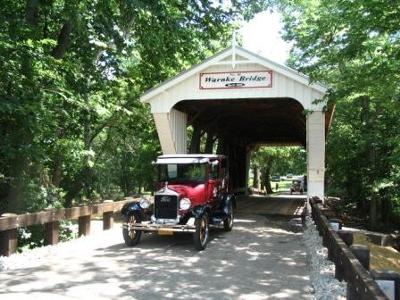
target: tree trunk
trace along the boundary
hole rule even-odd
[[[252,185],[254,189],[259,189],[259,177],[258,179],[259,175],[258,168],[255,166],[253,166],[253,185]]]
[[[370,202],[370,210],[369,214],[370,220],[369,220],[371,230],[372,229],[376,229],[377,227],[378,222],[377,221],[377,211],[378,201],[377,197],[374,195],[372,195]]]
[[[200,148],[201,134],[201,130],[199,127],[195,126],[194,125],[194,129],[191,141],[190,146],[189,152],[192,153],[200,153]]]
[[[52,183],[55,187],[59,187],[62,177],[62,173],[63,169],[62,166],[64,158],[58,151],[57,152],[54,157],[53,169],[52,176]]]
[[[205,153],[210,154],[214,153],[213,152],[213,150],[214,140],[213,135],[208,132],[207,135],[206,143],[205,148]]]
[[[92,195],[93,191],[93,185],[92,187],[93,179],[93,172],[92,163],[93,163],[92,159],[91,154],[89,154],[92,150],[92,140],[93,142],[92,136],[91,121],[91,117],[89,112],[87,112],[87,115],[84,126],[84,148],[86,152],[87,150],[86,158],[86,162],[83,171],[84,176],[82,177],[86,196],[89,197]]]
[[[28,0],[26,6],[25,15],[25,19],[27,23],[33,26],[37,25],[38,22],[39,12],[40,1],[38,0]]]
[[[270,168],[266,168],[265,171],[265,183],[266,193],[268,194],[272,194],[273,192],[271,185],[270,178]]]
[[[364,125],[362,128],[362,138],[367,142],[366,145],[367,149],[366,150],[367,157],[366,161],[367,165],[363,166],[364,167],[362,171],[367,178],[367,191],[369,194],[370,199],[369,216],[369,223],[371,229],[377,228],[378,223],[377,212],[378,206],[378,202],[377,195],[374,194],[373,187],[374,182],[376,174],[376,165],[374,139],[374,135],[373,133],[375,129],[373,124],[375,116],[371,110],[370,99],[369,97],[362,97],[361,102],[361,120]]]
[[[72,32],[72,28],[73,28],[71,20],[67,20],[64,24],[59,33],[56,47],[54,48],[52,52],[52,56],[57,59],[59,59],[63,58],[69,46],[70,42],[70,36]]]

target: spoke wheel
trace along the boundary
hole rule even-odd
[[[223,224],[224,226],[224,230],[227,231],[231,231],[233,227],[234,219],[234,214],[232,202],[231,201],[228,207],[228,217],[224,220]]]
[[[139,223],[140,223],[140,221],[135,215],[131,215],[126,217],[126,223],[127,227],[123,229],[123,237],[126,245],[131,247],[137,245],[139,242],[141,237],[142,231],[133,229],[131,228],[134,224]]]
[[[201,217],[195,220],[195,224],[196,230],[193,236],[195,249],[196,248],[199,252],[205,249],[207,244],[209,240],[209,223],[208,216],[209,215],[205,214]]]

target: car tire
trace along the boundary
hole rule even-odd
[[[126,245],[130,247],[137,245],[140,241],[142,231],[138,230],[132,230],[127,228],[123,228],[123,237]],[[133,214],[126,217],[125,221],[128,226],[128,228],[130,224],[141,223],[141,222],[138,218],[138,217]]]
[[[195,232],[193,235],[193,239],[194,245],[196,250],[201,251],[205,249],[209,240],[209,221],[208,216],[205,212],[202,217],[198,218],[196,218],[195,223]]]
[[[231,231],[233,227],[234,217],[234,213],[233,206],[232,202],[229,202],[228,207],[228,216],[223,222],[224,230],[228,232],[229,231]]]

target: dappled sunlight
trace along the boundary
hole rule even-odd
[[[255,220],[245,219],[241,219],[235,218],[234,222],[235,224],[236,226],[236,224],[245,223],[253,223],[257,222]]]
[[[201,252],[194,251],[191,235],[179,235],[167,237],[154,234],[145,234],[138,246],[131,248],[125,246],[122,242],[121,228],[102,233],[103,242],[101,247],[92,247],[91,237],[79,247],[88,247],[83,251],[79,252],[81,248],[52,255],[49,260],[43,260],[41,264],[35,263],[31,266],[22,267],[0,273],[0,298],[23,293],[30,295],[35,293],[56,294],[71,299],[93,298],[100,299],[244,299],[308,299],[312,297],[306,291],[309,284],[306,256],[300,233],[296,233],[286,229],[287,220],[271,219],[261,215],[238,213],[233,232],[225,232],[221,229],[211,229],[210,241],[206,250]]]

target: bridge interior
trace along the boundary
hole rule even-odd
[[[202,134],[207,134],[207,140],[204,152],[209,153],[216,149],[216,153],[228,155],[230,178],[232,189],[236,192],[244,192],[244,187],[247,187],[248,168],[250,152],[258,145],[279,145],[283,146],[296,145],[306,147],[306,119],[302,105],[296,100],[289,98],[280,98],[276,99],[239,99],[219,100],[187,100],[177,103],[173,108],[186,114],[188,118],[186,123],[194,128],[189,153],[201,153],[200,142]]]
[[[261,144],[296,145],[300,145],[305,146],[306,140],[306,121],[302,106],[298,101],[288,98],[281,99],[229,99],[229,103],[225,100],[188,100],[179,102],[175,105],[175,109],[186,113],[188,117],[188,124],[194,127],[198,127],[209,134],[217,136],[219,140],[234,141],[248,145]]]

